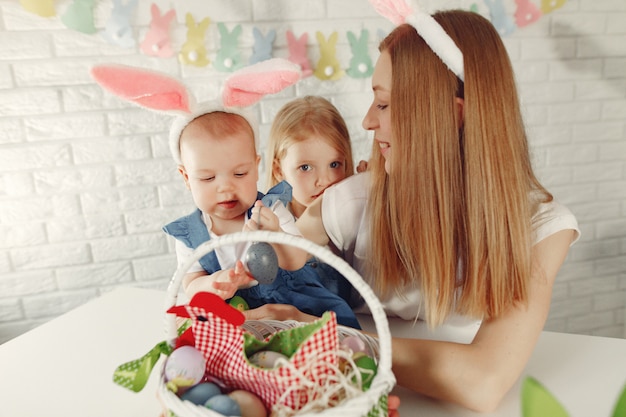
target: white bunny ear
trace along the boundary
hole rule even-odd
[[[253,104],[259,101],[264,95],[276,93],[293,84],[300,80],[302,74],[299,66],[287,60],[279,58],[272,58],[244,68],[234,73],[226,80],[222,96],[223,102],[226,107],[245,107]]]
[[[177,80],[167,75],[143,69],[126,66],[109,64],[102,64],[92,68],[91,75],[104,89],[119,97],[149,109],[177,114],[187,114],[191,112],[191,98],[185,86]]]

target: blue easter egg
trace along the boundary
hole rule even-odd
[[[216,395],[208,400],[204,405],[206,407],[212,410],[225,416],[241,416],[241,408],[237,402],[227,395]]]
[[[197,405],[202,405],[206,403],[209,399],[217,395],[221,395],[221,391],[219,387],[215,384],[211,383],[201,383],[192,387],[186,391],[180,396],[181,400],[186,400],[191,402]]]
[[[275,251],[271,245],[265,242],[254,242],[249,248],[246,254],[246,266],[254,278],[261,284],[271,284],[275,279],[278,272],[278,259]]]

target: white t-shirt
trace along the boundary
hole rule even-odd
[[[245,255],[252,242],[240,242],[239,244],[227,245],[220,247],[215,250],[216,255],[222,269],[234,268],[236,261],[239,260],[245,261]],[[278,217],[282,231],[290,235],[302,236],[295,224],[295,221],[293,216],[281,201],[276,201],[271,209]],[[190,248],[182,241],[175,239],[175,248],[179,267],[195,250]],[[212,239],[218,237],[212,231],[212,223],[210,217],[203,213],[202,218]],[[189,269],[187,273],[205,271],[197,260]],[[246,221],[249,219],[246,214]]]
[[[366,256],[369,245],[369,229],[366,213],[366,206],[369,189],[369,171],[361,174],[354,175],[326,190],[323,196],[322,211],[322,219],[326,232],[331,240],[338,249],[341,255],[361,276],[374,289],[372,277],[366,275]],[[533,216],[534,238],[534,244],[561,230],[572,229],[576,231],[576,236],[572,244],[578,239],[580,233],[576,219],[572,213],[564,206],[553,201],[541,205],[538,212]],[[411,283],[401,290],[384,297],[377,295],[388,316],[397,316],[406,320],[413,320],[417,318],[424,318],[425,313],[420,290],[416,283]],[[468,324],[478,322],[474,319],[469,319]],[[463,318],[457,317],[450,318],[457,321]]]

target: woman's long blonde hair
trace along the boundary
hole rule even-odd
[[[320,96],[305,96],[291,101],[283,106],[277,114],[271,126],[266,154],[267,187],[268,189],[280,182],[274,174],[274,164],[279,164],[286,154],[289,147],[293,144],[307,139],[314,135],[325,138],[331,146],[345,158],[345,168],[346,178],[354,173],[354,164],[349,132],[344,120],[337,108],[328,100]]]
[[[462,50],[464,56],[465,84],[442,63],[411,25],[400,25],[381,42],[380,50],[390,52],[392,67],[392,87],[390,103],[393,148],[390,173],[386,175],[381,154],[375,148],[370,164],[373,179],[369,205],[370,212],[372,273],[381,292],[396,291],[404,285],[418,285],[422,292],[429,325],[441,324],[452,311],[480,318],[497,317],[514,303],[527,301],[527,283],[531,274],[532,217],[539,201],[549,201],[553,198],[541,185],[533,173],[512,67],[499,35],[488,21],[475,13],[460,11],[448,11],[435,14],[435,18]],[[464,98],[463,117],[458,118],[457,98]],[[530,198],[537,191],[540,198]]]

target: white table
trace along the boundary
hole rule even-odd
[[[164,338],[165,292],[133,288],[119,288],[0,346],[0,417],[140,417],[157,417],[161,410],[156,398],[157,374],[153,374],[144,390],[136,394],[112,383],[113,370],[120,364],[140,357]],[[572,417],[610,417],[614,404],[626,380],[626,340],[544,332],[541,337],[525,371],[525,375],[532,375],[544,384],[570,412]],[[393,391],[401,397],[401,417],[426,416],[433,417],[486,415],[474,413],[451,404],[430,399],[397,387]],[[520,416],[519,393],[519,382],[511,390],[497,411],[488,415],[506,417]],[[413,328],[412,323],[390,320],[392,334],[402,336],[413,334],[427,335],[425,328]],[[365,328],[372,323],[364,323]]]

